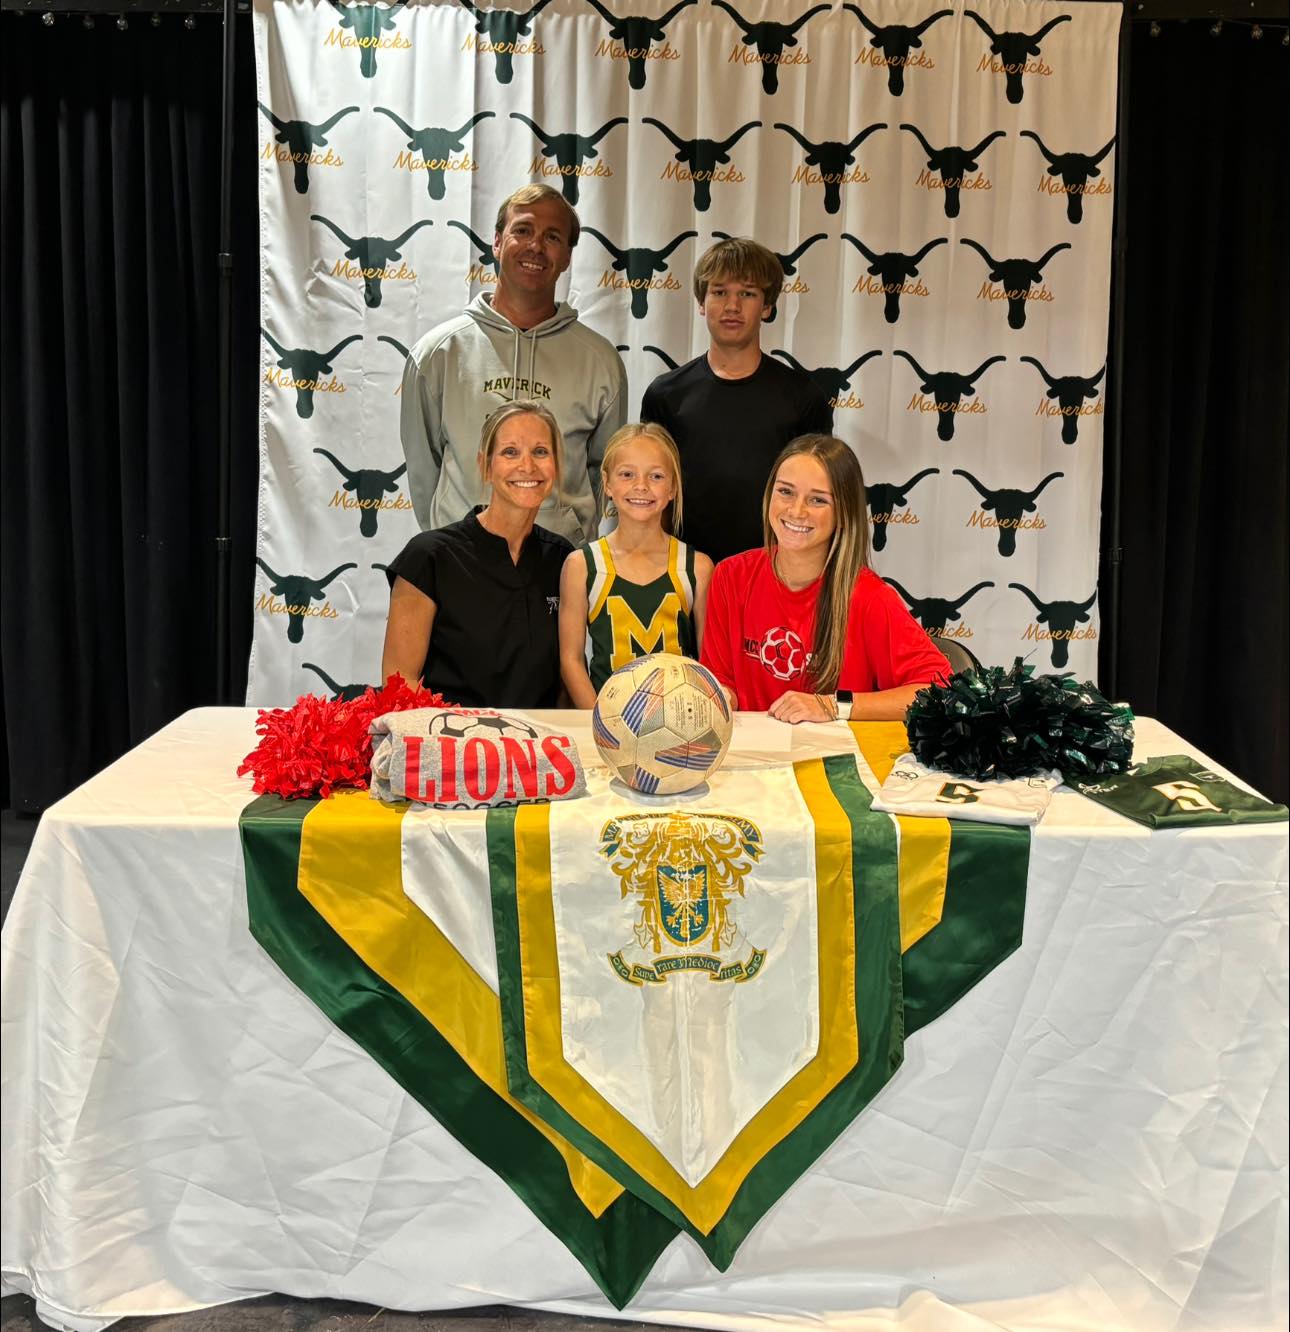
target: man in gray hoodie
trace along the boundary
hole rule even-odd
[[[595,537],[599,519],[600,465],[608,439],[626,420],[626,374],[613,344],[578,322],[578,314],[567,302],[555,302],[556,282],[569,265],[580,229],[576,213],[557,189],[531,184],[513,193],[498,210],[493,248],[499,277],[494,293],[477,295],[460,315],[435,327],[414,345],[404,371],[400,428],[410,496],[423,531],[460,520],[484,499],[476,463],[482,422],[502,403],[519,398],[535,399],[550,408],[559,422],[565,441],[565,471],[558,491],[542,507],[537,522],[577,544]]]

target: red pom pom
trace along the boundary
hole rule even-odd
[[[417,708],[446,706],[443,697],[433,691],[409,684],[400,676],[394,676],[380,689],[370,687],[354,700],[327,699],[306,693],[289,709],[260,710],[255,728],[261,739],[239,766],[237,775],[253,774],[253,791],[292,799],[330,796],[335,789],[349,787],[364,789],[369,785],[372,742],[369,731],[372,720],[386,713]]]

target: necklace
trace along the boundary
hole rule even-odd
[[[772,569],[777,581],[789,591],[796,593],[808,587],[822,576],[823,568],[812,577],[796,584],[781,573],[779,565],[779,551],[777,547],[772,557]]]

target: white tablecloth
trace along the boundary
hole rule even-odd
[[[722,1328],[1086,1329],[1284,1328],[1287,1312],[1287,836],[1285,824],[1150,833],[1073,794],[1059,792],[1033,839],[1023,947],[942,1017],[907,1042],[903,1069],[751,1235],[723,1275],[682,1235],[667,1250],[623,1317]],[[497,1178],[479,1165],[283,977],[248,934],[237,818],[252,792],[234,768],[254,742],[252,710],[192,711],[52,808],[42,820],[3,932],[3,1266],[5,1289],[31,1291],[45,1320],[86,1329],[125,1315],[174,1312],[274,1291],[412,1310],[503,1303],[611,1315],[580,1265]],[[793,758],[850,747],[845,727],[794,729]],[[745,763],[786,756],[782,731],[743,735]],[[1175,735],[1142,720],[1138,756],[1188,750]]]

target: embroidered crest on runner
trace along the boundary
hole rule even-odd
[[[634,897],[638,915],[632,925],[636,943],[609,956],[610,965],[621,979],[634,985],[663,983],[673,971],[703,971],[714,981],[747,981],[761,971],[767,952],[753,945],[745,958],[738,958],[740,932],[733,913],[733,897],[744,895],[744,878],[765,850],[760,829],[747,818],[718,814],[661,813],[619,816],[607,822],[601,832],[599,852],[619,881],[621,898]]]

